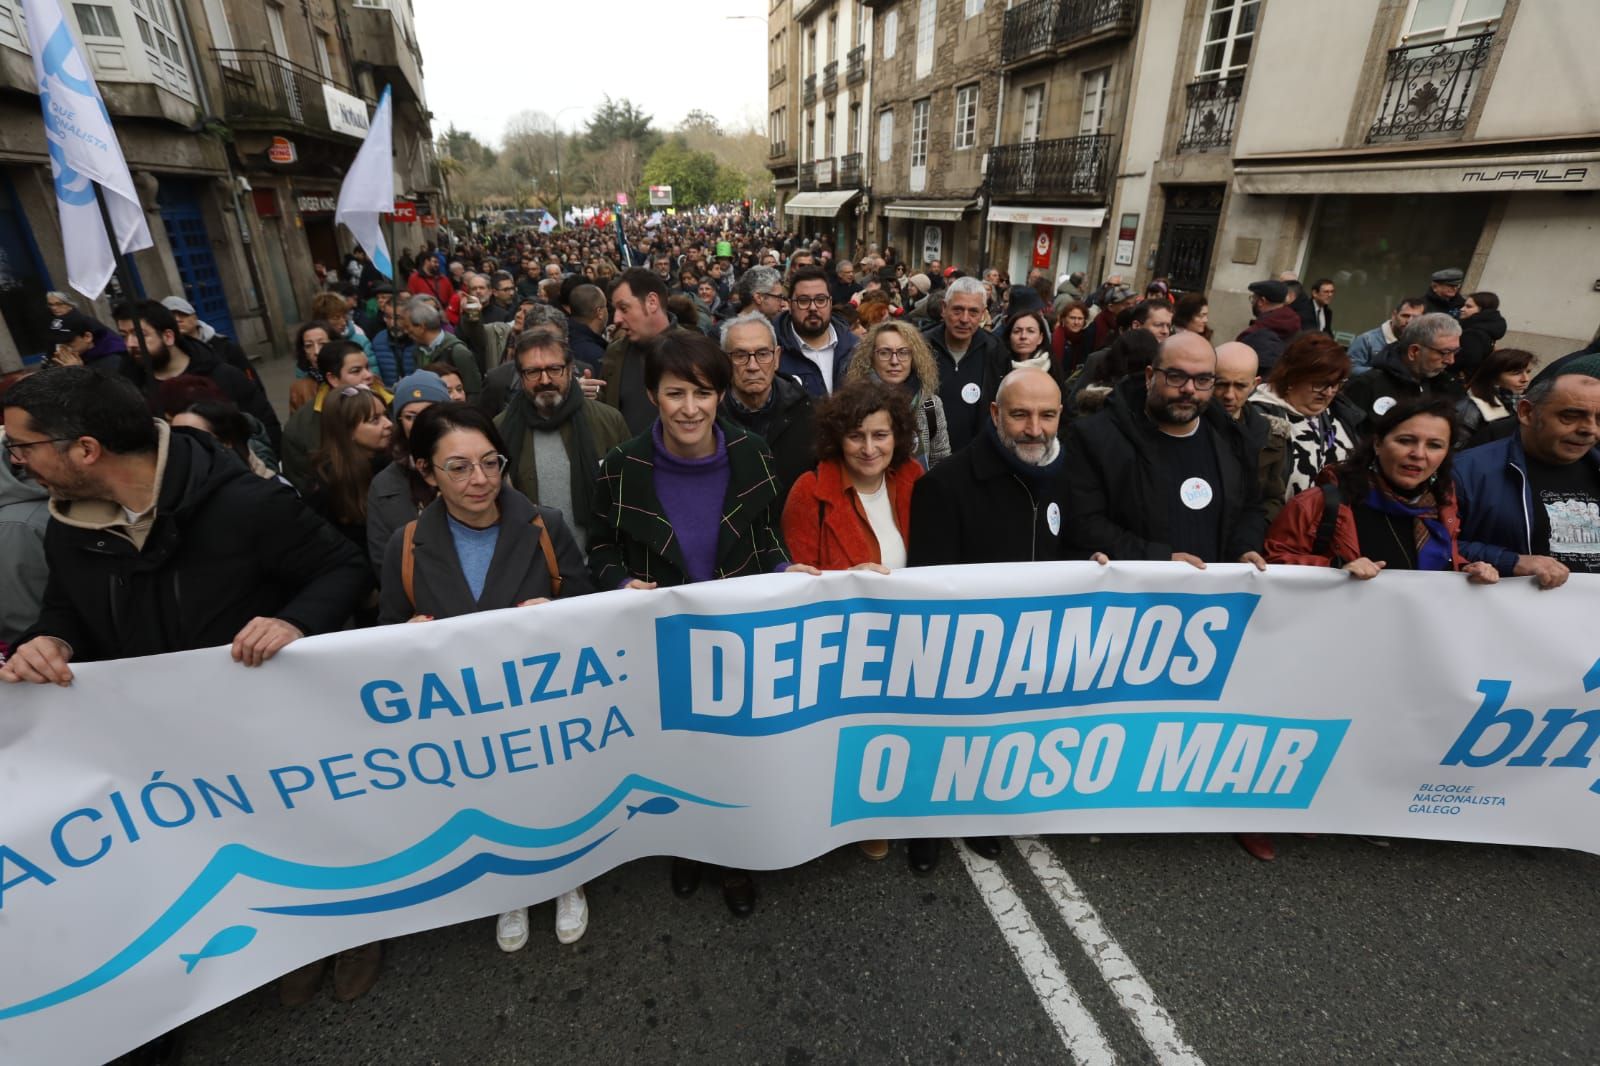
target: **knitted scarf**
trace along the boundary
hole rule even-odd
[[[560,432],[569,458],[571,473],[572,521],[585,526],[590,520],[594,484],[598,476],[599,460],[590,428],[581,387],[573,380],[560,406],[547,415],[540,412],[526,392],[519,388],[507,407],[500,428],[508,451],[509,473],[514,484],[518,475],[517,469],[528,432]]]

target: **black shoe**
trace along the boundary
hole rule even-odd
[[[964,838],[964,842],[968,848],[983,858],[990,860],[998,860],[1002,853],[1002,839],[998,837],[986,836]]]
[[[940,857],[940,838],[922,838],[907,841],[909,866],[915,874],[930,874],[938,865]]]
[[[695,860],[674,857],[671,868],[671,883],[673,893],[680,898],[687,898],[695,893],[700,883],[702,870],[701,863]]]
[[[757,895],[756,885],[750,873],[742,871],[731,871],[724,875],[722,886],[723,898],[733,916],[740,918],[749,917],[753,912]]]

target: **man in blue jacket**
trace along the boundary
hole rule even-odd
[[[1468,559],[1489,561],[1505,576],[1534,576],[1542,589],[1563,585],[1571,571],[1600,574],[1600,432],[1600,357],[1599,353],[1572,361],[1559,374],[1535,382],[1517,405],[1518,431],[1505,439],[1467,450],[1456,461],[1454,471],[1462,520],[1462,552]]]
[[[844,319],[832,314],[832,299],[828,276],[821,267],[808,266],[795,269],[791,276],[790,311],[778,315],[774,323],[781,349],[779,374],[797,381],[815,398],[825,397],[842,383],[851,360],[857,340]]]

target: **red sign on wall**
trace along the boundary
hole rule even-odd
[[[1044,226],[1036,226],[1033,246],[1032,265],[1037,268],[1048,268],[1052,265],[1053,257],[1053,239],[1050,227]]]
[[[414,223],[417,219],[416,205],[415,201],[395,200],[392,216],[395,223]]]

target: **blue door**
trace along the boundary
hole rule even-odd
[[[237,339],[202,214],[196,182],[163,176],[159,181],[158,204],[184,289],[184,296],[194,307],[199,318],[218,332]]]
[[[51,289],[51,282],[38,251],[28,221],[19,204],[9,176],[0,173],[0,316],[25,364],[36,364],[53,348],[48,332],[50,316],[44,295]]]

